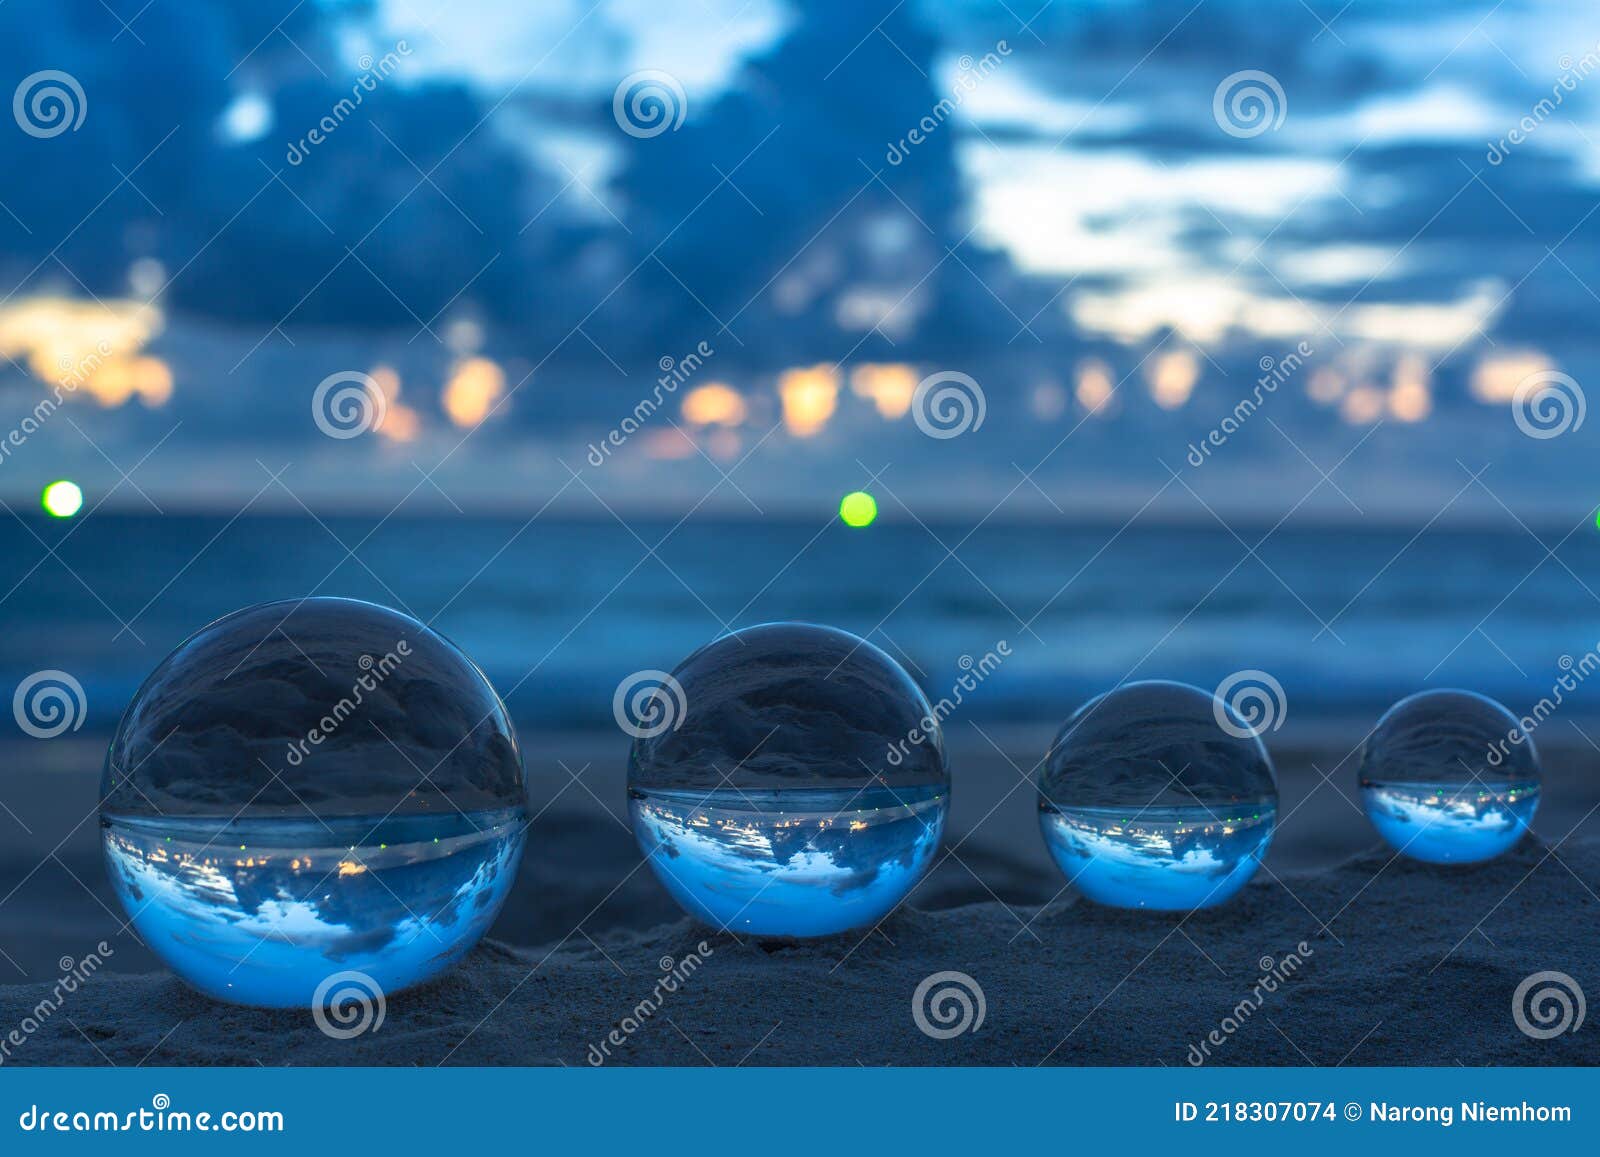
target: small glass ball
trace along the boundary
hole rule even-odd
[[[1040,823],[1046,845],[1070,883],[1091,900],[1113,907],[1188,910],[1225,903],[1255,874],[1269,846],[1275,825],[1278,795],[1274,767],[1259,737],[1231,706],[1209,692],[1175,681],[1131,682],[1090,701],[1066,721],[1051,746],[1038,780]]]
[[[1496,701],[1466,690],[1428,690],[1401,700],[1384,715],[1364,745],[1358,776],[1362,805],[1381,837],[1399,853],[1424,862],[1464,864],[1490,860],[1511,848],[1527,830],[1539,803],[1541,768],[1533,742],[1516,717]]]
[[[191,986],[216,999],[262,1007],[309,1007],[335,975],[356,973],[379,992],[390,993],[440,974],[469,951],[493,922],[517,874],[527,818],[523,770],[512,726],[497,695],[477,667],[449,642],[406,614],[338,597],[252,606],[207,625],[164,659],[132,699],[111,742],[102,779],[100,821],[114,889],[143,941]]]
[[[951,794],[939,719],[918,687],[892,658],[863,639],[830,627],[780,622],[738,630],[700,649],[641,696],[619,720],[634,736],[627,793],[638,844],[658,878],[687,913],[717,928],[760,936],[816,937],[872,924],[891,912],[928,870],[939,847]]]

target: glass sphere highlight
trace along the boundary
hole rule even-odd
[[[465,956],[493,922],[517,874],[527,819],[523,768],[512,728],[500,700],[477,667],[454,646],[410,616],[370,604],[333,597],[258,605],[213,622],[182,644],[157,667],[131,701],[111,742],[102,779],[100,820],[109,873],[116,893],[143,941],[191,986],[216,999],[261,1007],[309,1007],[335,974],[358,973],[384,994],[427,980]]]
[[[1111,906],[1160,910],[1190,910],[1225,903],[1255,874],[1273,836],[1278,796],[1274,767],[1259,737],[1231,706],[1207,691],[1174,681],[1130,683],[1091,700],[1065,722],[1052,744],[1039,777],[1039,814],[1045,844],[1070,883],[1091,900]]]
[[[817,937],[871,924],[888,914],[926,873],[940,844],[951,792],[940,723],[922,692],[897,663],[877,647],[844,631],[808,624],[776,623],[738,630],[698,650],[634,704],[630,715],[645,725],[619,719],[636,737],[630,758],[628,792],[634,835],[657,878],[690,915],[720,929],[760,936]]]
[[[1515,716],[1494,700],[1465,690],[1432,690],[1413,695],[1397,703],[1383,716],[1365,744],[1358,774],[1362,806],[1385,842],[1400,853],[1423,862],[1464,864],[1490,860],[1511,848],[1527,830],[1539,803],[1541,770],[1535,747]]]

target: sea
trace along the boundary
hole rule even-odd
[[[1600,639],[1600,531],[1544,533],[1514,525],[1380,528],[1013,523],[880,522],[857,530],[836,521],[515,517],[216,516],[96,513],[79,521],[14,515],[0,522],[0,692],[43,670],[68,672],[85,691],[81,727],[108,731],[144,678],[175,645],[213,619],[253,603],[328,594],[365,599],[407,611],[466,650],[501,692],[519,725],[577,730],[613,727],[612,694],[633,672],[671,669],[696,648],[729,630],[778,619],[825,623],[863,635],[901,662],[935,702],[959,691],[963,715],[975,721],[1058,722],[1092,695],[1129,680],[1166,678],[1213,689],[1239,673],[1267,674],[1291,720],[1372,718],[1399,697],[1429,687],[1470,687],[1524,713],[1565,679],[1564,711],[1600,717],[1600,679],[1584,684]]]

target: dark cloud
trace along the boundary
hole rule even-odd
[[[523,806],[522,765],[503,707],[481,674],[460,652],[415,621],[385,608],[342,598],[256,606],[219,620],[186,642],[156,669],[129,707],[108,753],[103,791],[106,810],[121,815],[332,817],[441,814]]]
[[[1138,810],[1153,807],[1219,807],[1238,802],[1277,802],[1276,776],[1264,747],[1237,716],[1207,692],[1184,684],[1154,681],[1128,684],[1093,700],[1068,719],[1053,742],[1040,778],[1040,794],[1058,807],[1123,807]],[[1223,729],[1215,712],[1223,711],[1233,731]]]
[[[741,630],[700,649],[672,672],[678,686],[660,692],[661,722],[672,725],[636,740],[630,760],[630,787],[643,790],[684,789],[689,791],[858,788],[946,785],[949,777],[940,729],[933,725],[930,735],[915,741],[932,709],[925,696],[895,662],[872,644],[832,628],[803,624],[770,624]],[[646,725],[658,721],[642,711],[636,713]]]
[[[536,206],[557,187],[487,125],[490,103],[459,82],[421,82],[406,73],[404,54],[386,46],[397,66],[380,81],[338,44],[341,23],[362,21],[365,5],[260,5],[246,2],[161,4],[149,7],[127,33],[96,0],[18,4],[0,9],[0,73],[9,81],[46,67],[68,72],[81,85],[89,110],[79,130],[42,140],[15,131],[0,134],[0,196],[13,214],[0,220],[0,266],[13,286],[61,285],[106,296],[125,291],[127,266],[138,258],[157,258],[172,276],[162,299],[176,310],[254,326],[420,327],[472,281],[496,320],[524,324],[541,302],[527,294],[542,236],[524,232]],[[226,138],[220,120],[236,95],[257,92],[271,104],[272,126],[248,144]],[[320,125],[324,141],[307,144]]]

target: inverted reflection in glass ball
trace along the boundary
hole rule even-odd
[[[1232,708],[1209,692],[1173,681],[1130,683],[1089,701],[1067,720],[1053,742],[1039,778],[1040,822],[1046,845],[1070,883],[1091,900],[1112,906],[1185,911],[1224,903],[1256,873],[1274,832],[1278,794],[1274,769],[1262,742]]]
[[[930,868],[943,831],[951,787],[940,726],[926,698],[895,661],[867,641],[837,629],[780,622],[732,632],[691,655],[659,687],[658,711],[638,710],[629,773],[630,812],[637,841],[658,878],[686,912],[715,927],[762,936],[819,937],[872,923],[890,912]]]
[[[1394,705],[1381,719],[1364,746],[1358,777],[1362,805],[1381,837],[1398,852],[1423,862],[1464,864],[1492,859],[1512,847],[1528,828],[1539,803],[1541,771],[1535,747],[1517,719],[1498,702],[1466,690],[1431,690],[1411,696]]]
[[[454,646],[411,617],[370,604],[332,597],[254,606],[209,624],[162,661],[128,706],[108,751],[101,792],[103,844],[114,889],[142,939],[185,981],[211,997],[256,1006],[308,1007],[323,980],[339,972],[363,972],[387,994],[428,979],[463,957],[487,930],[509,892],[523,848],[526,811],[523,772],[514,734],[499,699],[479,670]]]

